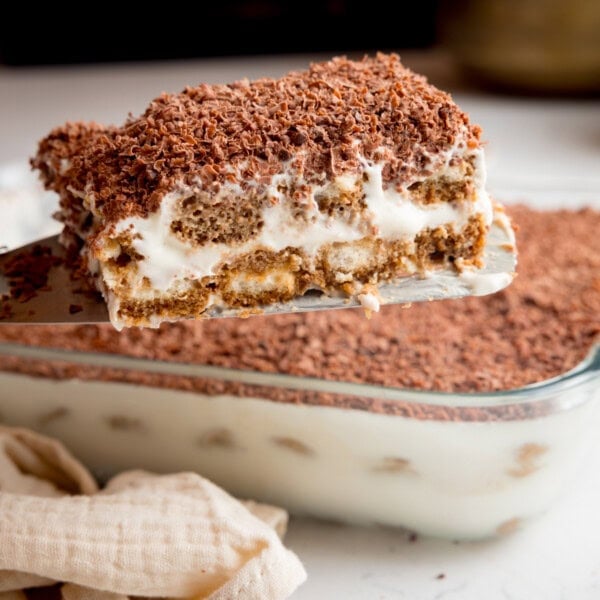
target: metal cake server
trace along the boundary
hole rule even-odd
[[[52,236],[0,255],[0,310],[0,323],[25,323],[29,324],[60,323],[101,323],[109,321],[106,305],[99,297],[82,291],[80,282],[72,280],[68,268],[63,264],[50,268],[47,285],[37,291],[35,296],[24,302],[8,297],[9,281],[5,274],[7,265],[14,256],[32,249],[37,245],[50,248],[54,256],[64,257],[64,250],[58,241],[58,236]],[[516,267],[516,254],[512,230],[505,223],[496,221],[489,231],[484,257],[485,267],[476,271],[467,271],[461,274],[452,269],[437,270],[426,277],[414,275],[378,286],[380,304],[409,303],[495,293],[512,282]],[[312,290],[292,301],[261,307],[261,314],[273,314],[353,307],[361,305],[357,299],[340,296],[330,296],[318,291]],[[209,318],[239,316],[239,310],[212,309],[203,315]]]

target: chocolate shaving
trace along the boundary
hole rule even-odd
[[[384,181],[399,186],[415,178],[428,176],[442,154],[459,141],[473,148],[479,144],[480,128],[470,125],[467,116],[454,104],[450,96],[427,83],[426,79],[403,67],[398,56],[379,54],[356,62],[340,57],[276,79],[243,80],[227,85],[203,85],[187,88],[181,94],[164,94],[153,101],[142,116],[128,119],[122,127],[103,127],[97,124],[70,123],[58,128],[41,141],[33,165],[41,170],[46,187],[61,192],[62,202],[69,204],[72,191],[88,193],[107,225],[130,216],[144,216],[157,210],[163,196],[179,185],[201,183],[203,191],[214,196],[224,182],[238,183],[243,190],[251,186],[262,188],[291,160],[296,171],[310,182],[346,171],[359,172],[359,155],[373,160],[385,160]],[[79,229],[85,225],[87,216],[82,209]]]

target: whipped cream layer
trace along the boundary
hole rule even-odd
[[[363,172],[339,175],[332,183],[339,194],[362,188],[366,208],[358,219],[335,218],[320,210],[316,198],[321,194],[331,190],[332,182],[310,185],[310,202],[303,220],[292,215],[291,205],[280,190],[290,183],[308,185],[289,172],[274,176],[265,193],[271,204],[263,209],[261,217],[263,225],[258,235],[241,244],[209,243],[199,246],[184,242],[173,233],[171,225],[176,218],[175,211],[178,201],[194,192],[188,187],[183,187],[164,196],[158,211],[145,218],[127,218],[118,223],[111,237],[127,234],[132,235],[132,248],[145,259],[137,261],[137,270],[131,273],[128,281],[139,299],[150,299],[159,294],[181,290],[190,285],[191,281],[214,275],[220,266],[259,249],[277,252],[291,246],[300,249],[313,261],[325,245],[341,242],[355,242],[367,237],[398,241],[411,241],[424,230],[450,225],[456,231],[461,230],[474,215],[482,215],[486,224],[490,226],[493,216],[492,204],[485,190],[485,170],[482,149],[477,149],[460,157],[471,159],[474,166],[473,182],[474,192],[472,200],[426,204],[411,199],[407,186],[399,191],[383,183],[382,173],[385,163],[362,160]],[[441,169],[434,171],[433,178],[443,177],[448,181],[455,181],[465,177],[450,162],[455,153],[449,152]],[[114,244],[103,247],[96,256],[101,263],[119,255],[121,248]],[[118,283],[119,275],[101,265],[103,281],[109,290]],[[239,196],[243,191],[236,185],[224,185],[220,193]],[[352,256],[346,256],[345,261],[352,261]],[[148,280],[152,286],[143,285]]]

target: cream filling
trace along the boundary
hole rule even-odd
[[[315,197],[325,190],[325,186],[312,186],[313,199],[308,221],[299,221],[294,218],[278,187],[282,183],[290,182],[294,176],[288,173],[275,177],[266,194],[274,200],[274,204],[264,209],[262,216],[264,226],[256,237],[242,244],[212,243],[197,247],[184,243],[170,230],[178,200],[190,191],[181,189],[164,196],[160,210],[146,218],[127,218],[118,225],[117,235],[128,231],[136,234],[133,240],[134,250],[146,258],[138,262],[138,270],[130,276],[128,283],[137,288],[145,277],[151,282],[152,289],[137,289],[134,294],[137,298],[154,297],[156,292],[163,293],[186,288],[192,280],[214,275],[220,265],[260,248],[278,252],[290,246],[299,248],[310,258],[316,258],[319,251],[326,244],[357,241],[365,237],[365,223],[375,236],[389,240],[411,240],[423,230],[452,224],[459,229],[465,226],[472,215],[482,214],[487,224],[492,224],[492,204],[484,189],[485,173],[481,149],[476,154],[476,201],[456,204],[446,203],[421,205],[411,200],[408,195],[383,186],[382,173],[384,162],[363,161],[367,182],[347,173],[337,178],[335,184],[342,190],[362,185],[367,209],[365,217],[354,222],[331,217],[319,210]],[[107,289],[117,283],[111,269],[103,268],[102,273]],[[104,248],[100,261],[119,255],[120,247]],[[452,169],[447,167],[434,175],[452,175]],[[224,188],[223,193],[239,193],[235,186]]]
[[[362,307],[373,312],[378,312],[380,309],[380,300],[375,294],[371,293],[362,293],[356,296]]]

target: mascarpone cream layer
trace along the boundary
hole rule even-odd
[[[258,235],[242,244],[210,243],[200,246],[183,243],[171,230],[171,224],[176,218],[175,209],[180,198],[190,196],[190,189],[181,188],[164,196],[159,211],[146,218],[135,217],[122,220],[117,226],[116,236],[127,232],[135,233],[132,245],[135,251],[146,258],[137,262],[137,271],[130,274],[128,282],[133,287],[132,296],[142,299],[155,297],[156,293],[167,293],[188,287],[190,281],[214,275],[220,265],[261,248],[277,252],[289,247],[299,248],[310,258],[316,258],[322,246],[337,242],[352,242],[365,238],[365,225],[369,228],[369,234],[387,240],[412,240],[425,229],[451,225],[458,229],[464,227],[473,215],[483,215],[485,222],[491,224],[493,217],[492,203],[485,191],[485,169],[482,149],[477,149],[470,154],[474,160],[475,171],[474,176],[475,200],[456,203],[444,202],[426,205],[413,201],[407,193],[399,192],[391,186],[385,188],[382,178],[383,162],[362,161],[367,180],[363,182],[363,173],[339,175],[334,182],[339,190],[353,190],[357,185],[362,187],[366,209],[360,219],[351,220],[335,218],[319,210],[316,198],[327,186],[313,185],[308,220],[296,220],[278,188],[282,183],[299,182],[293,173],[285,173],[275,177],[265,193],[275,202],[263,210],[262,218],[264,225]],[[435,172],[433,176],[457,179],[462,176],[448,161],[443,169]],[[117,283],[115,274],[101,265],[103,281],[109,290]],[[118,256],[120,248],[103,249],[98,257],[101,262]],[[232,185],[224,186],[223,193],[240,195],[241,190]],[[151,282],[152,289],[141,289],[144,278]]]

